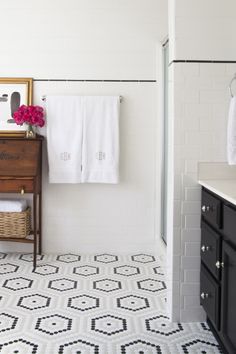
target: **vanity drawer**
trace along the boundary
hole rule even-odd
[[[33,179],[0,179],[0,192],[3,193],[32,193],[34,190],[34,183]]]
[[[200,283],[200,302],[206,312],[208,317],[215,326],[218,330],[219,328],[219,319],[220,291],[220,287],[210,274],[205,268],[204,266],[201,266]]]
[[[221,217],[221,201],[209,193],[204,190],[202,192],[201,212],[202,217],[210,224],[215,227],[217,228],[221,228],[222,224]]]
[[[228,205],[224,205],[223,208],[223,228],[222,230],[224,234],[227,238],[229,240],[234,244],[236,245],[236,210],[230,206]]]
[[[220,278],[220,270],[221,269],[217,268],[216,263],[220,260],[221,248],[221,236],[217,233],[209,226],[204,222],[202,222],[201,237],[201,259],[202,261],[211,273],[218,279]]]

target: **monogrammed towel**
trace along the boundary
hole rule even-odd
[[[81,181],[84,183],[113,183],[115,184],[119,182],[119,116],[120,100],[119,96],[84,96],[84,110],[83,133],[82,156],[82,172]]]
[[[49,167],[49,183],[81,183],[81,177],[82,135],[83,109],[83,98],[79,96],[47,96],[46,101],[47,125],[47,143]]]

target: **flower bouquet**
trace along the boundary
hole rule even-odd
[[[28,129],[26,132],[26,137],[29,138],[34,138],[36,135],[33,126],[36,126],[43,127],[45,123],[44,116],[44,110],[41,106],[37,106],[29,105],[31,106],[21,105],[18,109],[18,110],[14,112],[13,117],[17,125],[27,124],[28,125]]]

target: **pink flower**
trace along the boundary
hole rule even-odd
[[[31,125],[42,127],[43,127],[45,123],[44,116],[44,111],[42,107],[41,106],[37,106],[29,105],[31,106],[21,105],[18,110],[14,112],[13,117],[16,123],[16,124],[21,125],[24,123]]]

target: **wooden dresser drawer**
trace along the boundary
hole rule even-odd
[[[203,218],[210,224],[216,228],[220,228],[222,227],[221,214],[221,201],[206,191],[204,189],[202,192],[201,212]]]
[[[225,236],[235,245],[236,245],[236,209],[235,209],[228,205],[224,205],[223,208],[223,226],[222,230]]]
[[[202,222],[201,245],[201,257],[202,261],[211,273],[218,279],[220,278],[220,269],[216,267],[216,263],[220,260],[221,254],[221,236],[218,234],[209,226],[204,222]]]
[[[204,267],[205,266],[201,266],[200,283],[200,302],[206,312],[209,319],[210,319],[217,329],[219,329],[219,314],[220,288],[216,281],[214,279],[210,274]]]
[[[0,176],[36,176],[39,170],[40,160],[39,160],[41,145],[41,141],[36,139],[35,140],[19,139],[0,139]]]
[[[3,193],[20,193],[24,192],[25,193],[32,193],[34,189],[34,180],[32,179],[0,179],[0,192]]]

